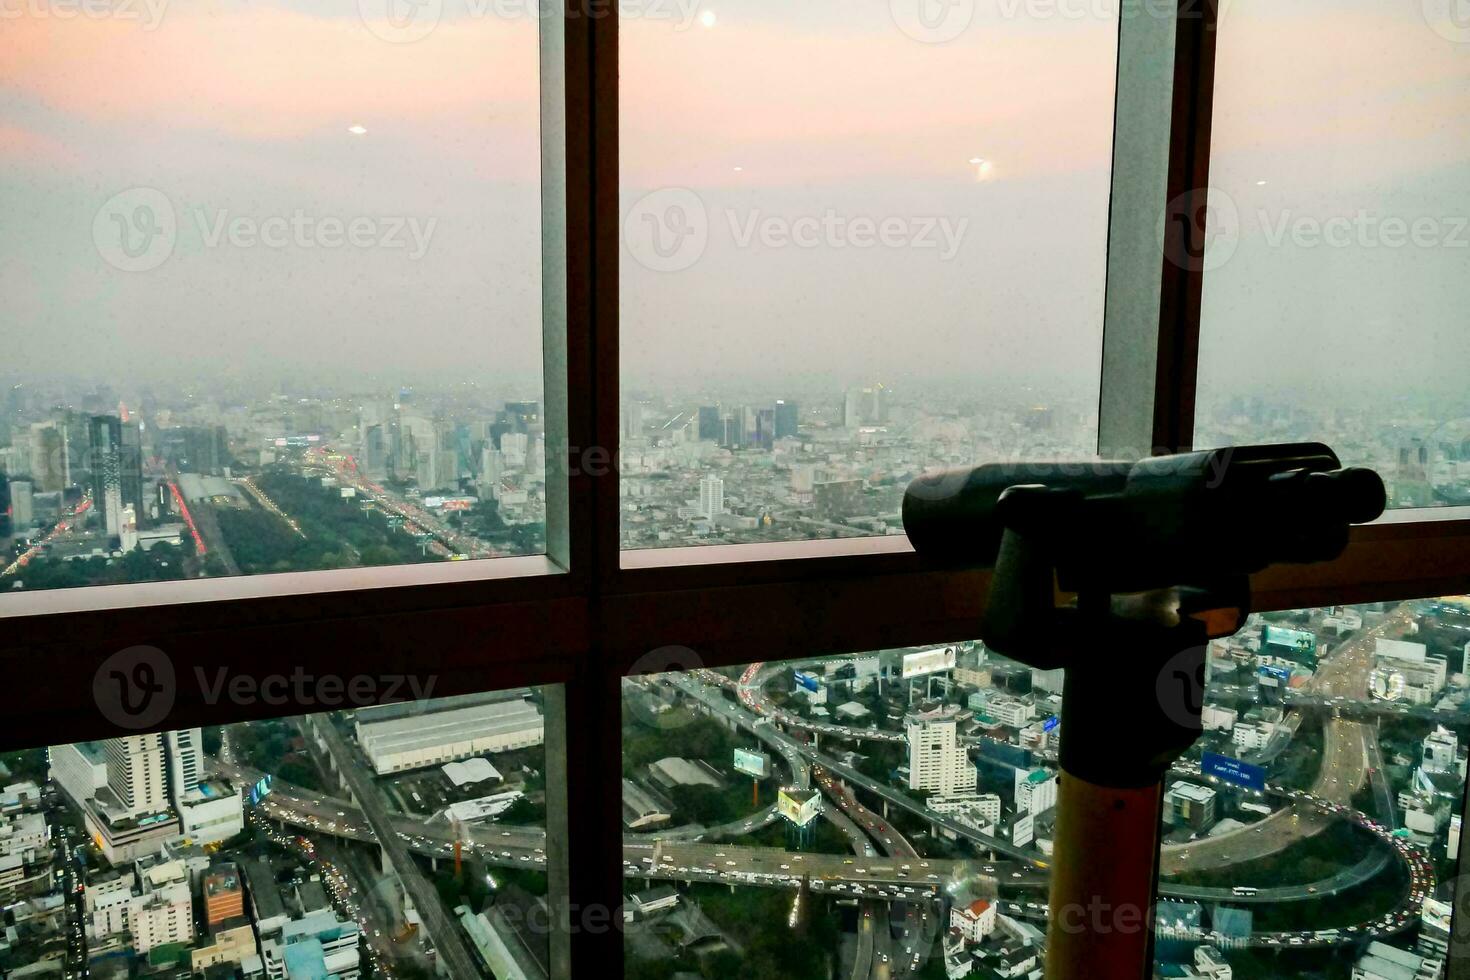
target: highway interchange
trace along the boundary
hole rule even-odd
[[[829,817],[854,843],[851,857],[706,842],[746,834],[778,819],[771,806],[722,828],[687,827],[624,837],[624,869],[629,877],[812,891],[872,903],[907,902],[927,916],[950,884],[1036,890],[1037,901],[1002,901],[1002,910],[1021,917],[1044,920],[1048,864],[1034,850],[1016,847],[944,815],[926,810],[905,794],[873,780],[784,730],[799,727],[840,739],[903,741],[900,733],[808,722],[772,706],[763,690],[776,668],[755,665],[742,684],[711,672],[663,675],[658,678],[780,755],[799,783],[815,780],[828,799]],[[1382,871],[1388,859],[1401,861],[1409,884],[1398,907],[1373,920],[1303,932],[1256,932],[1247,945],[1282,948],[1340,945],[1399,933],[1415,923],[1422,901],[1434,891],[1434,868],[1419,849],[1394,835],[1392,825],[1350,807],[1353,793],[1382,768],[1371,729],[1359,722],[1334,717],[1327,722],[1321,771],[1311,791],[1269,787],[1266,795],[1287,804],[1264,821],[1220,836],[1165,848],[1164,873],[1228,866],[1272,854],[1338,820],[1354,823],[1381,842],[1380,850],[1323,882],[1265,889],[1255,894],[1161,883],[1160,894],[1173,899],[1238,903],[1311,900],[1352,887]],[[456,832],[447,821],[384,811],[369,819],[358,806],[278,781],[258,809],[262,816],[312,832],[368,842],[380,840],[379,831],[396,838],[395,846],[438,860],[452,856]],[[924,858],[882,818],[857,802],[852,787],[965,838],[993,858],[956,861]],[[491,825],[463,829],[460,843],[466,855],[489,865],[544,867],[545,834],[540,828]],[[1314,689],[1322,698],[1364,695],[1374,638],[1403,624],[1402,608],[1382,624],[1352,639],[1321,665]],[[874,905],[866,903],[859,938],[859,968],[872,951]],[[221,774],[240,781],[259,777],[253,770],[221,760],[215,765]],[[371,781],[361,769],[354,795],[368,798]],[[1198,765],[1183,761],[1174,774],[1199,778]],[[433,937],[452,923],[426,922]],[[854,826],[872,843],[853,837]],[[1231,941],[1203,933],[1202,940]],[[333,752],[352,752],[345,742]],[[341,767],[349,774],[363,765]]]

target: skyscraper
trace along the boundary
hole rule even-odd
[[[721,478],[714,476],[705,476],[700,482],[699,512],[707,518],[711,519],[720,514],[724,513],[724,482]]]
[[[155,734],[124,736],[105,740],[103,746],[107,762],[107,788],[128,815],[141,815],[165,811],[168,805],[163,735]]]
[[[909,749],[909,788],[915,790],[927,790],[942,798],[976,793],[979,772],[970,760],[966,747],[958,741],[956,721],[916,722],[908,723],[907,730]]]
[[[774,437],[778,439],[798,436],[799,422],[798,407],[796,403],[784,400],[777,400],[774,409]]]
[[[722,441],[722,432],[720,412],[718,406],[703,406],[698,409],[698,440]]]
[[[89,418],[87,431],[88,451],[84,466],[96,511],[101,515],[106,533],[115,537],[122,533],[124,508],[131,506],[137,518],[144,513],[142,497],[141,440],[137,423],[123,422],[118,416],[99,415]]]
[[[181,805],[180,800],[197,790],[203,776],[204,762],[201,728],[192,728],[167,732],[165,742],[168,764],[170,794],[176,806]]]

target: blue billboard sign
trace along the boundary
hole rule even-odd
[[[1290,682],[1292,675],[1292,671],[1288,668],[1275,665],[1263,665],[1258,668],[1258,675],[1262,678],[1271,678],[1282,684],[1286,684]]]
[[[1043,725],[1043,731],[1049,733],[1057,729],[1060,723],[1060,719],[1056,716],[1052,716],[1045,721]]]
[[[814,693],[818,692],[820,688],[820,682],[814,675],[804,672],[796,672],[795,679],[798,685]]]
[[[1237,759],[1210,752],[1204,752],[1201,761],[1201,771],[1203,775],[1210,776],[1256,791],[1265,790],[1266,770],[1262,767],[1250,764]]]

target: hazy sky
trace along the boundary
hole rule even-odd
[[[539,371],[539,236],[536,23],[509,0],[480,0],[448,0],[434,30],[413,43],[392,43],[394,25],[352,0],[311,3],[174,2],[154,26],[141,0],[138,19],[56,17],[42,0],[6,0],[0,87],[0,287],[6,362],[106,376],[185,377],[201,369],[269,372],[275,365],[450,378]],[[890,374],[1061,375],[1095,387],[1100,345],[1116,31],[1110,0],[1061,0],[1068,17],[1032,0],[980,0],[968,26],[947,44],[921,43],[897,27],[887,0],[702,0],[695,11],[670,0],[623,25],[623,208],[664,187],[692,191],[703,210],[707,241],[697,262],[678,271],[655,272],[623,250],[624,362],[630,377],[824,372],[849,380]],[[1316,383],[1465,375],[1470,248],[1455,248],[1453,218],[1470,213],[1470,47],[1430,30],[1418,0],[1231,1],[1221,35],[1214,183],[1229,193],[1239,217],[1234,254],[1207,280],[1205,380]],[[178,220],[172,254],[152,271],[125,272],[109,264],[94,239],[99,208],[130,187],[161,191]],[[1266,231],[1358,211],[1441,221],[1436,247],[1272,246]],[[237,218],[258,223],[300,214],[312,222],[367,220],[373,242],[396,230],[403,247],[233,244],[210,236]],[[783,226],[829,214],[843,221],[895,219],[914,240],[927,232],[941,247],[857,247],[840,235],[808,249],[741,237],[766,221]],[[949,249],[930,220],[956,233]]]

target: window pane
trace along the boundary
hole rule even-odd
[[[528,5],[429,5],[396,19],[387,0],[324,4],[292,0],[264,5],[224,4],[23,4],[6,16],[6,55],[0,74],[0,207],[7,216],[0,251],[5,349],[0,378],[0,591],[325,569],[541,552],[544,540],[540,300],[538,22]]]
[[[508,962],[527,975],[545,975],[547,959],[545,844],[545,758],[542,689],[523,689],[205,728],[125,736],[3,754],[7,785],[0,803],[0,891],[17,929],[0,955],[0,971],[57,959],[71,976],[128,976],[130,969],[176,963],[193,976],[218,963],[249,976],[434,977],[436,961],[454,977],[505,976]]]
[[[925,466],[1095,451],[1117,27],[1113,5],[1064,16],[1054,5],[743,0],[728,4],[687,6],[688,16],[625,15],[621,25],[621,276],[623,544],[624,548],[898,534],[901,490]]]
[[[946,960],[1022,976],[1041,966],[1057,784],[1055,765],[1062,672],[1034,671],[971,643],[709,671],[693,651],[668,647],[644,660],[663,672],[624,680],[623,824],[630,913],[625,949],[629,977],[666,976],[671,969],[705,977],[946,976]]]
[[[1387,0],[1274,4],[1264,0],[1234,0],[1221,18],[1211,165],[1210,247],[1196,260],[1205,271],[1197,445],[1309,439],[1325,440],[1349,463],[1371,465],[1385,476],[1394,508],[1470,503],[1470,404],[1464,382],[1464,311],[1469,300],[1470,129],[1446,123],[1470,113],[1470,89],[1462,83],[1470,60],[1470,34],[1449,0]],[[1332,23],[1332,44],[1319,43],[1325,18]]]
[[[1211,644],[1205,698],[1205,736],[1166,780],[1157,954],[1161,963],[1203,966],[1224,962],[1238,976],[1393,976],[1442,977],[1455,897],[1470,718],[1467,708],[1466,656],[1470,654],[1470,602],[1462,598],[1315,609],[1256,615],[1237,636]]]

